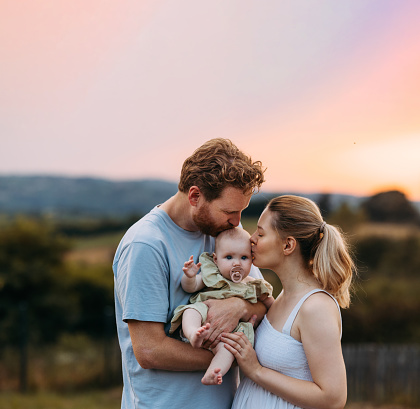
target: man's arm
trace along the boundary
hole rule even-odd
[[[155,369],[175,371],[193,371],[206,370],[213,356],[212,352],[199,348],[192,348],[190,344],[185,343],[169,337],[164,333],[164,324],[157,322],[148,322],[144,321],[128,320],[128,326],[136,359],[142,368],[147,369]]]

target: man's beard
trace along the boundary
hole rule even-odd
[[[214,237],[221,232],[228,229],[231,229],[233,226],[229,224],[222,226],[216,226],[211,217],[208,208],[208,204],[201,206],[199,212],[193,215],[193,220],[196,225],[200,231],[204,234],[209,235]]]

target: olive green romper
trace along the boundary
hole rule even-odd
[[[204,324],[207,318],[207,312],[208,308],[203,302],[210,299],[224,299],[232,297],[240,297],[252,303],[256,303],[261,295],[266,294],[271,297],[273,288],[268,282],[262,279],[256,279],[250,282],[244,283],[245,282],[235,283],[230,280],[223,277],[220,272],[212,257],[209,253],[202,253],[198,261],[202,263],[201,268],[201,272],[203,281],[206,286],[202,291],[192,296],[188,305],[180,305],[175,309],[169,332],[171,334],[181,325],[183,312],[188,308],[192,308],[198,311],[202,317],[202,324]],[[254,344],[254,333],[252,324],[248,322],[239,322],[238,326],[231,332],[243,332],[248,338],[253,346]]]

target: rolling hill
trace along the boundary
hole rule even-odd
[[[93,217],[124,217],[144,214],[156,205],[163,202],[177,192],[177,184],[169,181],[148,179],[129,181],[116,181],[104,179],[87,177],[82,178],[44,175],[45,176],[12,176],[0,176],[0,214],[8,215],[25,214],[49,216],[58,219],[62,218]],[[250,215],[258,215],[268,199],[280,194],[293,193],[289,192],[270,193],[263,190],[252,198],[248,213]],[[354,208],[367,198],[333,193],[328,195],[329,205],[333,209],[345,202]],[[317,194],[296,193],[318,202],[321,196]],[[419,203],[414,203],[417,208]]]

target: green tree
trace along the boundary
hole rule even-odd
[[[362,223],[365,219],[365,215],[361,209],[354,209],[349,206],[346,202],[343,202],[335,211],[331,213],[327,219],[328,223],[333,225],[337,225],[345,232],[349,232],[353,231],[355,227]]]
[[[113,281],[110,266],[69,264],[65,262],[65,254],[70,248],[70,242],[47,223],[21,217],[0,232],[0,317],[0,344],[17,344],[21,331],[23,308],[26,315],[24,321],[28,323],[27,333],[32,344],[53,343],[63,332],[78,332],[99,338],[104,337],[104,314],[113,304]]]
[[[25,306],[27,315],[26,320],[30,326],[31,341],[35,342],[48,341],[53,341],[57,332],[62,328],[66,321],[64,312],[69,307],[63,294],[63,288],[57,277],[62,276],[64,271],[63,256],[69,247],[66,240],[56,235],[52,229],[45,224],[29,219],[20,218],[0,231],[0,315],[2,319],[0,323],[0,341],[7,343],[15,343],[19,334],[19,327],[21,319],[20,312],[21,307]]]
[[[411,223],[420,225],[420,214],[412,204],[408,200],[402,192],[396,191],[388,191],[379,193],[369,198],[364,202],[362,203],[362,207],[366,213],[368,219],[374,222],[405,223]]]
[[[317,201],[316,201],[319,208],[324,219],[327,219],[330,214],[331,214],[332,210],[331,195],[328,193],[323,193],[318,196]]]

